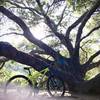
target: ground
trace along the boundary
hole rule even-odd
[[[50,97],[47,92],[45,92],[41,91],[38,95],[29,97],[28,98],[24,98],[24,96],[21,97],[20,100],[100,100],[100,94],[99,96],[93,95],[88,95],[76,94],[74,93],[73,95],[69,95],[66,93],[65,92],[65,96],[60,98],[57,97],[57,98]],[[19,97],[15,94],[16,95],[11,94],[7,95],[4,94],[2,89],[0,89],[0,100],[19,100]]]

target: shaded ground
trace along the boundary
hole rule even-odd
[[[16,92],[15,94],[12,93],[8,95],[4,94],[4,86],[0,86],[0,100],[100,100],[100,95],[89,95],[77,94],[73,93],[75,94],[71,94],[65,93],[64,97],[57,98],[59,97],[55,98],[51,97],[50,96],[47,91],[40,91],[39,94],[35,95],[36,96],[33,95],[27,98],[26,99],[24,94],[24,96],[20,96],[18,93],[18,96]]]
[[[86,95],[74,94],[71,96],[70,94],[68,97],[67,92],[64,97],[60,98],[54,98],[49,96],[47,92],[40,91],[42,92],[38,94],[39,95],[28,97],[29,98],[24,98],[24,96],[17,96],[17,92],[16,94],[13,94],[5,95],[1,89],[0,90],[0,100],[100,100],[100,96],[95,96],[91,95],[90,97],[90,95]]]

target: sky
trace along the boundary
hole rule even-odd
[[[38,25],[33,27],[30,29],[32,33],[37,39],[41,39],[45,37],[46,33],[45,31],[46,25],[43,23],[42,23],[38,24]],[[7,36],[0,37],[0,41],[3,41],[8,42],[12,44],[17,44],[23,41],[24,37],[23,36],[13,35],[5,35]],[[17,32],[14,30],[10,30],[11,28],[15,28],[16,29],[15,25],[16,24],[11,21],[7,20],[6,23],[2,23],[5,25],[0,26],[0,35],[7,33],[13,32]],[[21,33],[22,33],[22,32],[21,31]],[[16,41],[17,41],[17,42],[16,43]]]
[[[36,26],[34,26],[30,29],[33,34],[37,39],[41,39],[45,37],[47,32],[46,31],[46,26],[43,22],[41,23]],[[26,39],[22,36],[14,35],[5,35],[7,36],[0,37],[0,41],[8,42],[12,44],[13,45],[17,46],[18,45],[22,42],[24,41],[22,40]],[[5,24],[1,26],[0,29],[0,35],[3,34],[13,32],[9,29],[11,28],[15,28],[16,30],[15,23],[10,20],[6,20],[6,22],[2,24]],[[91,48],[94,49],[94,47],[97,51],[100,47],[97,46],[100,45],[100,39],[99,41],[98,39],[99,42],[96,44],[91,45]],[[95,34],[94,37],[96,36]]]
[[[37,39],[41,39],[45,37],[46,34],[49,34],[45,31],[46,29],[45,23],[44,25],[43,22],[41,23],[36,26],[34,26],[30,29],[33,34]],[[2,21],[3,25],[0,26],[0,36],[3,32],[3,34],[11,32],[10,28],[15,28],[16,30],[15,23],[11,20],[9,19],[5,16],[4,16]],[[17,43],[21,41],[22,41],[23,38],[20,36],[10,35],[8,36],[0,37],[0,41],[5,41],[11,43],[11,44],[15,42],[15,45],[17,40]],[[58,15],[60,14],[64,7],[63,5],[59,10],[60,11],[57,10],[55,14]],[[52,0],[50,2],[51,4],[52,2]],[[49,2],[48,0],[45,1]]]
[[[41,39],[44,38],[47,33],[46,28],[47,28],[45,24],[43,22],[41,23],[36,26],[34,26],[30,29],[33,34],[37,39]],[[0,35],[3,34],[8,33],[13,31],[17,32],[15,30],[11,30],[11,28],[15,28],[16,29],[15,25],[16,25],[13,21],[9,20],[5,15],[2,21],[3,25],[0,25]],[[23,41],[24,38],[21,36],[12,35],[8,35],[6,36],[0,37],[0,41],[3,41],[8,42],[12,44],[18,45],[19,43]],[[95,48],[93,47],[97,48],[97,44],[93,44],[95,45],[91,47]],[[72,21],[74,20],[76,19],[72,19]],[[59,13],[55,13],[58,14],[59,16]],[[100,41],[99,44],[100,46]]]

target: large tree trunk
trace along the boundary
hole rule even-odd
[[[93,78],[93,79],[86,81],[85,81],[78,86],[77,87],[77,91],[81,93],[90,94],[100,94],[100,74],[98,74],[98,75]]]
[[[49,68],[49,65],[50,61],[48,64],[46,61],[45,61],[37,58],[26,53],[19,51],[11,45],[9,43],[5,42],[0,42],[0,56],[3,56],[11,60],[13,60],[22,64],[23,64],[33,67],[35,70],[40,71],[44,69],[48,66]],[[70,76],[70,73],[67,74],[60,69],[56,67],[54,68],[53,66],[52,69],[51,69],[55,76],[57,76],[61,77],[65,82],[66,80],[69,85],[70,89],[74,88],[75,84],[74,82],[75,80],[71,74]],[[63,76],[68,76],[66,78]],[[51,64],[52,62],[51,60]]]
[[[52,68],[53,70],[51,71],[55,74],[54,75],[61,77],[64,80],[66,84],[68,84],[70,91],[75,91],[83,93],[100,93],[100,74],[94,78],[89,81],[85,81],[81,78],[83,77],[78,77],[83,75],[81,73],[80,75],[79,69],[77,70],[76,68],[75,71],[72,65],[72,67],[70,66],[70,67],[66,69],[68,70],[66,74],[63,70],[61,70],[58,68]],[[23,64],[28,65],[32,67],[36,70],[38,71],[42,70],[48,66],[48,65],[45,61],[41,61],[41,60],[30,55],[26,53],[19,51],[15,48],[9,44],[4,42],[0,42],[0,56],[4,56],[8,58],[8,59],[15,60],[15,61]],[[69,62],[71,62],[70,60]]]

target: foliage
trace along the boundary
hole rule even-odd
[[[96,75],[100,73],[100,68],[95,68],[87,72],[85,78],[84,77],[85,80],[89,80],[96,76]]]
[[[5,5],[5,1],[7,0],[0,0],[0,5]]]
[[[36,71],[33,69],[31,69],[31,75],[28,75],[29,79],[31,79],[32,82],[35,87],[35,85],[37,82],[40,89],[44,89],[45,88],[45,84],[47,79],[47,75],[46,77],[45,73],[40,73],[46,71],[48,69],[45,69],[40,72]]]
[[[1,70],[0,71],[0,84],[1,84],[7,81],[11,76],[11,71],[7,70],[5,67]]]
[[[100,53],[100,47],[96,45],[99,38],[94,34],[98,34],[100,26],[99,21],[99,6],[100,1],[99,0],[95,1],[78,0],[53,0],[51,3],[50,0],[45,1],[45,0],[25,0],[17,1],[19,0],[12,1],[14,0],[9,0],[5,3],[9,4],[4,7],[0,5],[0,12],[7,16],[10,19],[19,25],[20,29],[21,30],[17,30],[15,34],[22,33],[18,35],[22,35],[23,36],[30,42],[26,42],[26,40],[22,41],[22,43],[18,46],[18,50],[13,47],[12,46],[7,44],[3,47],[1,55],[3,55],[9,58],[24,64],[31,66],[37,70],[38,71],[39,71],[46,68],[45,66],[51,64],[49,63],[54,62],[58,62],[63,60],[63,65],[59,67],[61,67],[61,72],[64,72],[63,66],[67,67],[66,68],[66,76],[68,76],[67,81],[72,81],[68,83],[75,85],[73,83],[77,84],[77,82],[82,82],[86,73],[86,79],[90,78],[89,74],[91,73],[89,71],[87,74],[87,70],[88,71],[99,66],[100,64],[100,60],[98,60]],[[44,27],[46,33],[47,33],[45,38],[41,40],[40,39],[36,39],[33,35],[34,32],[30,30],[33,28],[37,25],[39,25],[39,23],[44,23],[46,27]],[[49,55],[52,58],[54,59],[51,61],[51,59],[47,59],[45,58]],[[4,49],[8,47],[12,49],[10,49],[6,50]],[[36,73],[35,76],[39,76],[39,73]],[[8,54],[9,50],[13,51]],[[14,30],[10,28],[11,30],[9,31],[14,31]],[[10,8],[9,10],[6,8]],[[2,42],[0,45],[2,46]],[[38,29],[41,28],[40,26]],[[41,34],[41,32],[38,33]],[[29,43],[31,42],[32,44]],[[93,45],[95,44],[96,46]],[[95,72],[94,70],[93,73]]]

